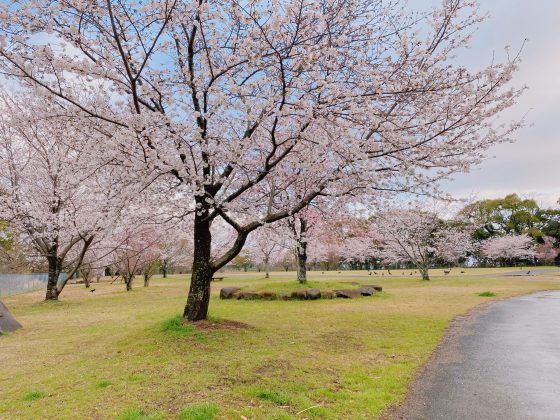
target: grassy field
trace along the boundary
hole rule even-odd
[[[538,290],[560,288],[560,276],[556,274],[534,277],[500,277],[497,273],[517,269],[455,270],[448,276],[434,270],[432,281],[423,282],[401,270],[393,271],[393,275],[368,276],[366,272],[310,272],[311,286],[325,289],[357,287],[353,283],[383,285],[384,292],[374,297],[349,300],[291,301],[220,301],[217,296],[219,288],[230,285],[242,286],[248,290],[288,291],[297,288],[293,273],[273,273],[271,279],[264,279],[261,273],[226,273],[224,282],[214,284],[211,311],[212,322],[201,328],[182,325],[177,317],[184,305],[188,282],[186,276],[174,276],[168,279],[155,278],[149,288],[143,288],[139,279],[133,291],[127,293],[122,284],[92,284],[96,291],[92,294],[81,285],[71,285],[63,292],[60,302],[43,303],[43,290],[2,299],[25,328],[0,338],[0,419],[78,418],[153,419],[276,419],[309,418],[344,419],[376,418],[387,407],[403,400],[408,383],[439,342],[450,320],[483,302]],[[222,320],[232,320],[249,325],[229,323]]]

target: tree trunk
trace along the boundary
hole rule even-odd
[[[300,220],[300,231],[299,238],[296,251],[297,255],[297,279],[300,284],[307,283],[307,249],[306,226],[306,222],[302,217]]]
[[[211,263],[211,238],[210,223],[206,218],[208,211],[207,210],[199,212],[195,215],[194,226],[194,245],[193,262],[191,280],[188,296],[187,303],[184,310],[183,317],[189,321],[199,321],[207,318],[208,309],[210,297],[210,290],[211,280],[214,273],[214,269]]]
[[[150,282],[150,277],[149,275],[145,273],[144,276],[144,287],[148,287]]]
[[[88,288],[90,288],[90,282],[91,284],[90,280],[89,275],[83,275],[85,287]]]
[[[48,273],[47,290],[45,299],[46,301],[53,300],[58,300],[59,292],[57,287],[58,283],[58,280],[61,268],[59,259],[55,256],[48,256]]]
[[[132,285],[134,277],[134,275],[125,275],[124,274],[123,279],[126,285],[126,291],[131,291],[132,289]]]
[[[420,267],[419,270],[421,274],[422,278],[422,280],[430,280],[428,270],[428,268],[424,267]]]
[[[306,261],[307,263],[307,256],[306,249],[302,249],[303,250],[298,249],[297,256],[297,278],[298,282],[302,284],[307,282],[306,271],[307,273]],[[305,248],[305,244],[304,247]]]
[[[162,270],[163,278],[167,278],[168,274],[167,264],[165,261],[162,267]]]
[[[264,260],[265,275],[265,278],[269,279],[268,278],[270,277],[269,270],[270,272],[269,262],[269,258],[267,255]]]

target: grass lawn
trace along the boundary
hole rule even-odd
[[[177,318],[185,302],[188,280],[184,275],[153,279],[149,288],[143,288],[139,279],[133,292],[126,292],[122,284],[92,284],[96,291],[92,294],[81,285],[70,285],[63,291],[60,302],[42,303],[43,290],[2,299],[25,328],[0,338],[0,419],[78,418],[155,419],[275,419],[308,418],[345,419],[375,418],[387,407],[402,401],[408,383],[439,342],[449,321],[482,302],[539,290],[560,288],[560,276],[556,274],[534,277],[498,277],[498,271],[516,271],[511,269],[452,270],[448,277],[434,269],[433,281],[423,282],[399,269],[388,275],[368,276],[367,272],[309,272],[310,286],[324,288],[353,288],[352,282],[383,285],[384,292],[371,298],[306,301],[220,301],[216,295],[223,286],[242,286],[248,290],[288,291],[298,287],[294,273],[272,273],[271,279],[264,279],[262,273],[225,273],[225,280],[214,284],[210,312],[217,325],[202,329],[182,325]],[[233,320],[247,324],[252,328],[236,329],[221,320]]]

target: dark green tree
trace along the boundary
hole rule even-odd
[[[531,199],[521,199],[517,194],[510,194],[503,198],[495,199],[481,200],[468,205],[461,211],[461,215],[470,222],[479,226],[472,235],[475,240],[484,240],[493,236],[509,234],[528,234],[536,240],[541,240],[544,235],[542,229],[542,212],[535,200]]]

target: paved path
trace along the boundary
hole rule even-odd
[[[455,323],[423,374],[413,386],[413,391],[401,411],[396,414],[396,418],[413,419],[479,420],[496,419],[560,419],[560,291],[538,293],[494,303]]]
[[[507,276],[532,276],[549,275],[560,272],[559,268],[547,268],[543,269],[537,268],[525,267],[525,269],[508,272],[499,273],[498,275]],[[496,277],[496,274],[492,274],[492,276]]]

